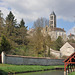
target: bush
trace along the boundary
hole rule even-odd
[[[0,75],[8,75],[8,73],[2,70],[0,70]]]
[[[1,51],[3,51],[7,52],[11,50],[11,46],[8,40],[3,36],[2,37],[1,44],[0,49],[1,47]]]

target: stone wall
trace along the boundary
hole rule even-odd
[[[5,58],[5,63],[8,64],[22,65],[47,65],[45,66],[50,65],[63,65],[64,63],[63,64],[64,59],[55,59],[43,58],[29,57],[22,56],[14,55],[6,55]]]

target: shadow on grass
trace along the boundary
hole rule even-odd
[[[0,75],[8,75],[8,73],[2,70],[0,70]]]

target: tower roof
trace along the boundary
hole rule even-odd
[[[54,10],[50,15],[55,15],[55,14]]]

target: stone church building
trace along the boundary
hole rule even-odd
[[[66,38],[66,31],[65,31],[63,27],[63,29],[59,28],[57,28],[56,23],[56,16],[54,12],[54,11],[50,14],[49,21],[49,26],[47,25],[43,28],[42,32],[45,37],[47,34],[51,36],[52,40],[55,40],[59,37],[57,36],[61,36],[64,40],[65,42]]]

